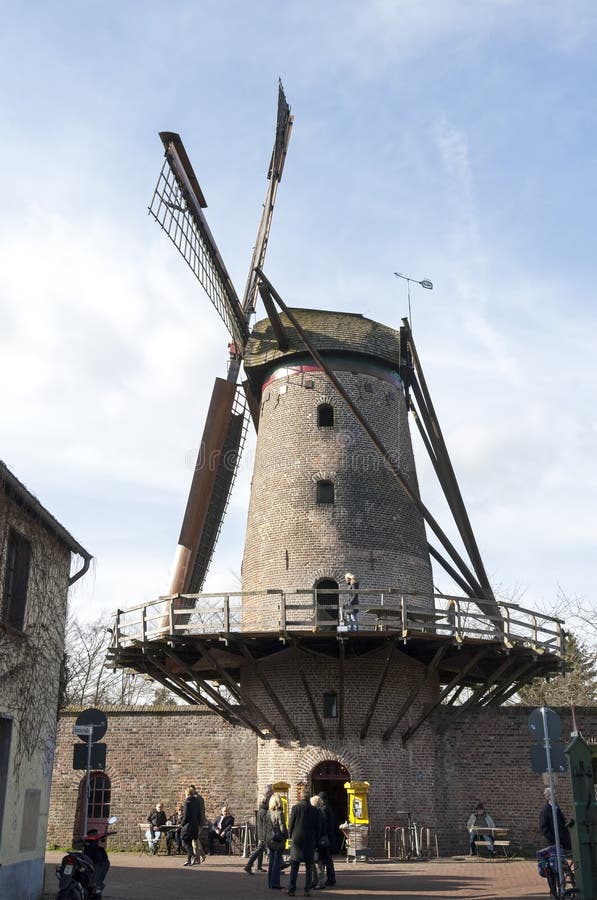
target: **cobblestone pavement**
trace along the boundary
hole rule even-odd
[[[389,898],[439,900],[443,898],[459,898],[463,900],[548,900],[549,892],[545,881],[538,877],[536,863],[532,861],[504,860],[489,861],[457,857],[424,862],[390,863],[382,861],[349,865],[343,861],[337,862],[337,885],[324,891],[311,891],[311,897],[366,897],[378,900]],[[241,869],[245,862],[241,857],[210,856],[205,863],[197,867],[183,868],[184,857],[150,856],[130,853],[111,853],[111,868],[104,893],[104,900],[224,900],[251,898],[286,897],[284,892],[268,891],[265,873],[247,874]],[[64,854],[53,851],[46,854],[46,898],[55,897],[57,884],[54,873],[56,864]],[[301,866],[296,897],[303,897],[304,870]],[[282,885],[287,884],[288,876],[282,876]]]

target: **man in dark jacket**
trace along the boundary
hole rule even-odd
[[[305,791],[299,792],[299,802],[293,806],[290,814],[288,831],[291,843],[290,848],[290,873],[288,895],[295,896],[299,867],[302,860],[305,864],[305,895],[310,897],[310,891],[313,879],[313,869],[315,850],[319,840],[320,832],[320,811],[311,805],[309,792]]]
[[[199,799],[192,785],[185,790],[185,800],[181,825],[181,836],[183,848],[187,854],[187,861],[183,864],[186,866],[196,865],[200,862],[198,856],[193,850],[193,841],[197,840],[199,834],[201,811],[201,807]]]
[[[332,886],[336,884],[336,877],[334,863],[332,854],[336,849],[336,838],[338,831],[336,825],[336,818],[333,810],[328,801],[327,793],[322,791],[319,795],[323,802],[322,811],[327,823],[327,832],[329,839],[329,846],[327,854],[325,858],[326,878],[326,886]]]
[[[550,788],[545,788],[544,794],[545,802],[540,814],[539,827],[545,839],[549,845],[555,844],[555,839],[553,809],[551,801],[551,792]],[[569,852],[571,848],[571,844],[570,835],[565,820],[564,816],[557,802],[555,808],[557,825],[559,836],[560,845],[564,851]]]
[[[154,855],[157,854],[161,835],[161,827],[165,825],[167,820],[163,803],[158,803],[154,809],[150,813],[147,818],[149,826],[146,833],[148,843],[148,847]]]
[[[208,832],[209,853],[214,855],[215,841],[217,839],[219,843],[225,843],[230,846],[231,829],[234,824],[234,817],[230,813],[230,809],[226,806],[222,807],[221,815],[217,816]]]

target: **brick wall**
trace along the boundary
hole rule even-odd
[[[109,726],[105,739],[108,746],[107,773],[112,781],[112,811],[120,817],[115,847],[133,846],[138,836],[137,823],[144,820],[155,801],[163,800],[169,812],[179,800],[183,786],[192,781],[205,797],[208,816],[215,814],[224,801],[229,802],[238,821],[251,814],[266,784],[280,780],[290,782],[290,802],[295,801],[297,781],[308,780],[313,767],[325,759],[337,760],[348,769],[351,779],[370,781],[371,844],[375,854],[382,855],[384,826],[397,823],[399,814],[410,810],[419,822],[436,830],[442,856],[467,850],[466,820],[475,804],[481,799],[496,822],[510,827],[512,837],[532,849],[542,844],[537,825],[542,801],[542,777],[531,772],[527,720],[531,709],[522,707],[470,710],[457,717],[456,710],[441,707],[404,747],[397,732],[388,742],[382,741],[379,722],[365,741],[360,741],[355,728],[357,711],[348,714],[346,737],[342,741],[326,721],[326,742],[319,740],[304,704],[297,701],[296,716],[304,735],[302,744],[292,740],[261,742],[248,731],[235,729],[211,714],[190,707],[162,710],[150,708],[107,710]],[[48,841],[62,845],[71,841],[78,789],[83,773],[72,771],[72,726],[78,711],[69,711],[61,718],[52,787]],[[597,709],[577,710],[578,724],[586,737],[597,735]],[[558,793],[565,812],[572,810],[567,776],[559,777]],[[572,728],[567,710],[560,710],[566,737]]]
[[[362,594],[367,588],[384,589],[391,586],[409,592],[432,593],[431,572],[422,519],[325,375],[319,372],[303,374],[285,375],[271,381],[263,393],[242,572],[244,591],[260,592],[255,598],[243,598],[243,626],[251,629],[278,628],[277,597],[262,594],[268,587],[289,590],[313,587],[320,578],[335,579],[344,587],[344,573],[350,571],[359,577]],[[404,396],[399,386],[382,376],[359,371],[360,360],[354,358],[354,371],[336,373],[390,452],[412,489],[418,490]],[[331,506],[316,503],[316,481],[331,480],[335,487],[335,501]],[[322,402],[334,408],[334,427],[318,427],[316,410]],[[305,387],[310,380],[315,388]]]
[[[111,814],[118,814],[117,834],[112,843],[118,849],[133,845],[138,840],[138,823],[143,822],[156,802],[164,801],[166,813],[172,812],[183,797],[183,790],[190,783],[195,785],[205,799],[207,817],[214,817],[225,801],[230,805],[238,822],[254,812],[256,793],[255,779],[257,750],[255,736],[249,731],[231,726],[212,714],[189,707],[159,708],[106,708],[108,729],[103,740],[107,745],[107,773],[112,783]],[[52,785],[48,841],[63,846],[71,842],[75,826],[75,813],[79,788],[85,773],[72,770],[72,747],[76,740],[71,729],[80,710],[67,710],[60,719]]]

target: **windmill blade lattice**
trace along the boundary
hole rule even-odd
[[[223,447],[218,463],[216,476],[201,538],[190,575],[188,590],[192,593],[200,593],[220,533],[246,440],[248,421],[248,409],[242,389],[239,385],[236,392]]]
[[[166,149],[166,157],[149,208],[149,212],[171,239],[201,284],[227,327],[237,347],[242,350],[248,338],[248,329],[246,318],[231,280],[202,211],[206,204],[180,137],[174,133],[162,132],[161,137]]]

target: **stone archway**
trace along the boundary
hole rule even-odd
[[[316,764],[310,774],[311,793],[315,794],[323,792],[327,794],[328,802],[333,811],[336,825],[339,825],[347,819],[348,797],[344,784],[352,779],[349,770],[337,760],[327,759]],[[341,843],[341,835],[336,826],[332,839],[332,853],[338,853]]]

